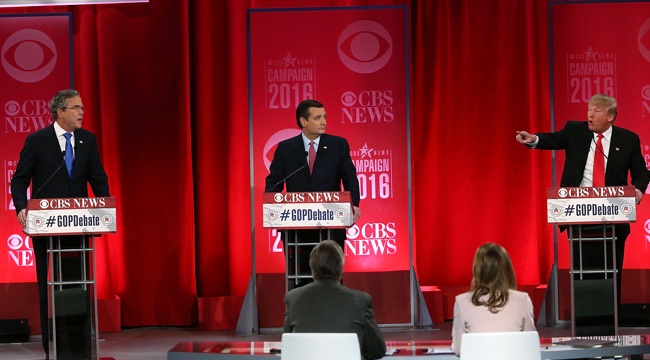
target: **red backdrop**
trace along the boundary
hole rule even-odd
[[[421,285],[469,285],[474,250],[485,241],[501,242],[511,253],[520,284],[545,284],[553,255],[545,213],[545,188],[551,184],[551,152],[529,152],[514,140],[516,130],[549,130],[548,1],[516,0],[364,1],[360,0],[228,1],[199,0],[153,1],[147,4],[3,9],[2,13],[73,12],[74,73],[75,87],[81,91],[87,110],[84,126],[97,133],[112,192],[119,200],[120,233],[103,237],[98,252],[100,298],[119,295],[122,300],[122,326],[188,325],[196,322],[194,309],[196,296],[244,295],[251,268],[251,236],[246,31],[246,8],[406,4],[410,6],[411,90],[411,140],[415,246],[415,261]]]

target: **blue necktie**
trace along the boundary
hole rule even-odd
[[[73,150],[71,143],[71,138],[72,134],[70,133],[65,133],[62,135],[66,138],[65,151],[65,158],[64,158],[68,172],[69,177],[71,178],[74,157]]]

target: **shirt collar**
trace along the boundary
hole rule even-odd
[[[612,132],[613,126],[610,126],[606,131],[602,133],[605,140],[609,141],[607,142],[611,141]],[[597,138],[598,134],[597,133],[593,133],[594,138],[597,142]]]
[[[57,137],[62,137],[63,135],[63,134],[67,133],[57,122],[53,122],[54,126],[55,133]],[[72,134],[74,138],[74,132],[70,133]]]
[[[308,139],[305,135],[305,134],[301,132],[301,134],[305,148],[308,148],[309,144],[312,140]],[[313,139],[315,147],[318,147],[320,139],[320,135],[319,137],[314,140]]]

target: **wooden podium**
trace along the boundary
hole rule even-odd
[[[570,248],[571,312],[572,336],[595,336],[618,335],[617,277],[616,250],[616,224],[636,222],[635,187],[616,187],[578,187],[548,188],[547,193],[547,205],[548,223],[567,227]]]
[[[99,198],[73,198],[33,199],[28,202],[26,226],[24,232],[31,237],[47,237],[48,241],[47,251],[49,268],[48,277],[48,298],[50,359],[98,359],[97,301],[96,296],[94,254],[94,237],[100,234],[116,232],[116,220],[115,197],[101,197]]]
[[[309,256],[310,250],[322,240],[331,239],[331,229],[348,229],[353,223],[353,214],[351,198],[349,192],[289,192],[285,193],[265,193],[263,199],[263,228],[282,229],[286,268],[286,291],[296,286],[301,279],[312,279],[308,266],[301,266],[301,256]],[[306,242],[305,235],[293,230],[307,230],[314,229],[319,231],[309,233],[309,237]]]

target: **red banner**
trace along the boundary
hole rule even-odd
[[[618,114],[615,125],[632,130],[640,136],[642,152],[646,160],[646,165],[650,167],[650,87],[650,2],[581,3],[553,4],[552,9],[553,88],[554,124],[556,130],[561,129],[567,120],[586,120],[588,99],[594,94],[603,93],[617,98]],[[637,209],[637,221],[632,226],[632,231],[626,242],[625,268],[648,269],[650,262],[650,207],[647,194]],[[564,268],[569,268],[568,245],[560,246],[560,265]],[[556,169],[562,169],[564,161],[564,152],[558,152]]]
[[[0,214],[0,239],[7,239],[0,242],[0,283],[35,281],[35,266],[31,242],[23,232],[17,220],[10,190],[10,182],[18,161],[21,148],[27,135],[53,123],[49,108],[49,101],[56,92],[71,85],[71,21],[69,13],[43,16],[1,16],[0,27],[0,81],[2,88],[0,95],[3,128],[0,134],[0,153],[2,158],[4,187],[2,192],[3,210]]]
[[[360,186],[362,218],[348,230],[345,247],[346,271],[371,272],[409,269],[409,188],[408,119],[407,7],[384,7],[358,8],[280,9],[249,12],[249,32],[251,118],[257,273],[284,273],[284,259],[279,231],[262,229],[262,198],[269,166],[278,142],[300,134],[295,118],[295,108],[301,100],[312,98],[324,104],[327,115],[327,132],[348,139]]]

